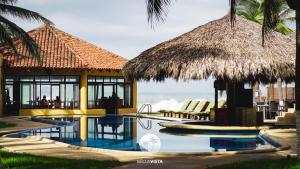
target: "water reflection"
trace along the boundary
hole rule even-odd
[[[18,134],[22,137],[29,136],[40,136],[47,137],[51,139],[79,146],[83,146],[121,150],[130,150],[141,151],[138,142],[145,134],[153,134],[160,138],[161,143],[161,147],[160,151],[165,152],[201,152],[224,151],[251,150],[268,147],[269,148],[273,146],[271,145],[259,136],[257,132],[223,132],[201,131],[177,130],[163,129],[158,123],[163,121],[157,120],[153,120],[149,123],[149,119],[142,118],[138,120],[136,118],[123,116],[115,116],[93,117],[82,116],[79,118],[57,118],[53,120],[68,122],[66,126],[59,126],[51,128],[32,130]],[[151,123],[151,127],[147,127],[147,124]]]

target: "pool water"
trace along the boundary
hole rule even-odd
[[[155,134],[160,140],[160,152],[213,152],[253,150],[256,149],[273,148],[275,144],[271,144],[260,136],[257,132],[234,132],[200,131],[176,130],[170,130],[162,127],[158,124],[165,121],[151,119],[130,117],[126,116],[105,116],[107,117],[87,118],[87,133],[86,131],[87,141],[81,141],[80,136],[80,118],[71,118],[55,119],[69,122],[68,125],[49,128],[26,131],[18,134],[18,137],[35,136],[43,136],[58,141],[67,143],[78,146],[83,146],[119,150],[142,151],[139,142],[142,137],[147,134]]]

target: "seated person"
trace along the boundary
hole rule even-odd
[[[61,108],[61,101],[59,96],[56,96],[56,99],[54,101],[54,108]]]
[[[44,95],[42,100],[41,101],[41,107],[44,108],[49,108],[49,104],[48,100],[47,100],[45,95]]]

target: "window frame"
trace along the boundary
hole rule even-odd
[[[44,85],[49,85],[50,87],[50,100],[52,100],[52,87],[58,85],[59,87],[59,95],[61,99],[61,88],[63,85],[64,89],[64,98],[63,102],[64,102],[63,106],[60,108],[48,108],[51,109],[61,109],[76,110],[80,109],[80,98],[81,100],[80,94],[80,90],[81,86],[80,81],[80,76],[78,75],[23,75],[21,76],[4,76],[5,80],[4,79],[5,84],[4,86],[15,83],[19,83],[19,99],[20,101],[19,105],[20,109],[44,109],[42,108],[31,106],[24,106],[22,103],[22,94],[23,96],[22,89],[22,85],[25,84],[29,84],[33,85],[33,97],[34,99],[39,96],[41,101],[42,98],[41,93],[41,87],[44,83]],[[67,84],[79,85],[78,86],[78,107],[71,108],[67,108],[66,103],[66,93],[65,89]],[[78,81],[74,82],[70,82],[65,79],[69,76],[77,77]],[[41,77],[43,76],[48,77],[48,81],[36,81],[37,77]],[[63,77],[63,81],[52,81],[53,78],[50,77]],[[29,81],[22,81],[21,79],[27,77],[33,77],[33,80]],[[37,94],[37,90],[38,86],[40,88],[39,90],[39,94]],[[7,81],[6,79],[13,79],[13,81]],[[75,94],[73,97],[75,98]]]
[[[123,76],[103,76],[89,75],[88,78],[87,89],[87,93],[89,96],[89,87],[91,84],[94,88],[98,88],[98,87],[100,84],[102,89],[101,94],[102,96],[100,97],[101,99],[104,95],[104,86],[107,85],[113,85],[113,90],[117,95],[118,93],[118,84],[122,84],[123,86],[123,98],[124,102],[120,108],[133,108],[133,81],[126,81]],[[125,87],[126,85],[130,85],[131,90],[130,99],[130,104],[129,106],[125,106]],[[97,106],[91,107],[87,104],[87,108],[90,109],[100,109],[102,108],[97,108]],[[96,90],[94,90],[94,99],[92,100],[95,100],[96,94]],[[87,97],[87,103],[90,103],[89,102],[89,97],[88,95]],[[102,82],[101,80],[97,82],[97,79],[102,79]],[[112,79],[116,79],[116,82],[112,81]],[[105,79],[109,79],[109,83],[108,81],[105,81]],[[119,79],[122,79],[122,82],[119,82]],[[99,95],[98,97],[97,100],[99,97]],[[93,81],[90,81],[91,80]]]

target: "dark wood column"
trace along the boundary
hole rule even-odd
[[[251,89],[245,89],[244,87],[244,83],[242,82],[228,82],[227,85],[227,98],[228,116],[229,120],[228,118],[229,125],[242,125],[242,116],[240,112],[237,112],[236,108],[239,107],[249,108],[253,107],[253,90]]]
[[[236,104],[235,89],[235,85],[236,87],[235,83],[233,83],[229,82],[228,84],[227,82],[227,101],[228,115],[227,113],[228,117],[227,116],[229,124],[230,125],[234,125],[236,122],[235,118],[237,117],[235,117],[236,111],[235,113]]]
[[[215,101],[214,110],[217,115],[218,111],[218,86],[215,86],[215,98],[214,103]]]

